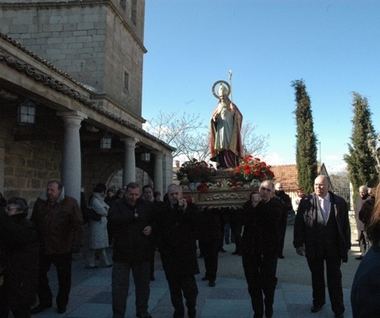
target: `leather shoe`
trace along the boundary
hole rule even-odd
[[[203,281],[204,281],[208,280],[207,276],[205,276],[200,279]]]
[[[323,305],[314,305],[311,307],[311,311],[312,313],[316,313],[322,310]]]
[[[344,318],[344,314],[342,313],[340,314],[335,314],[335,316],[333,317],[338,318]]]
[[[211,287],[215,287],[215,285],[216,285],[214,281],[209,281],[208,286]]]
[[[46,309],[51,308],[52,306],[52,304],[39,304],[39,305],[31,309],[31,314],[37,314],[45,310]]]
[[[66,312],[66,306],[58,306],[57,308],[57,312],[58,314],[62,314]]]

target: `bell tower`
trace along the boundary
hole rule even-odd
[[[50,62],[58,68],[68,73],[71,77],[85,85],[99,96],[114,103],[138,118],[141,118],[141,105],[143,56],[146,51],[143,43],[144,33],[145,0],[72,0],[68,1],[50,0],[0,0],[0,31],[17,40],[28,49]]]

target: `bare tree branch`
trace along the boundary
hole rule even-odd
[[[209,159],[210,155],[209,143],[210,135],[209,126],[202,121],[199,114],[177,113],[165,113],[161,111],[155,118],[148,120],[144,127],[148,132],[177,149],[173,153],[173,157],[184,156],[189,160],[194,158],[200,161]],[[268,144],[267,142],[268,136],[259,135],[255,135],[255,126],[249,122],[245,122],[242,128],[242,140],[245,154],[251,154],[263,156],[267,150]]]

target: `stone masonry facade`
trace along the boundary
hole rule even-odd
[[[141,117],[141,99],[143,55],[146,51],[143,45],[144,0],[117,1],[113,0],[69,1],[40,1],[0,0],[0,31],[19,41],[27,48],[46,59],[60,69],[68,73],[76,80],[89,86],[97,93],[110,99],[135,116]],[[134,11],[136,24],[130,18]]]

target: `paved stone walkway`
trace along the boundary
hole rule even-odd
[[[229,252],[220,254],[220,273],[214,288],[208,287],[206,282],[201,281],[202,273],[196,277],[199,290],[197,314],[198,318],[247,318],[253,316],[249,297],[242,269],[241,258],[231,254],[234,248],[233,243],[225,247]],[[282,318],[309,318],[334,317],[327,298],[327,303],[321,312],[314,314],[310,313],[311,296],[310,275],[305,260],[295,254],[291,245],[292,235],[292,227],[288,227],[285,254],[285,259],[279,260],[278,271],[278,285],[276,291],[273,317]],[[81,317],[98,318],[107,318],[112,317],[111,299],[111,268],[84,269],[84,262],[76,259],[73,264],[73,285],[68,309],[65,315],[60,315],[55,312],[55,307],[32,317],[64,317],[77,318]],[[149,304],[149,310],[154,318],[172,318],[172,309],[166,280],[157,256],[156,273],[156,280],[151,283],[151,294]],[[346,309],[345,318],[352,318],[350,302],[350,287],[353,275],[359,262],[355,260],[354,254],[350,256],[349,266],[342,265],[344,280],[344,297]],[[135,307],[134,286],[131,286],[126,318],[135,317]],[[51,286],[56,289],[55,271],[51,271]],[[203,274],[203,260],[200,259],[199,264]]]

